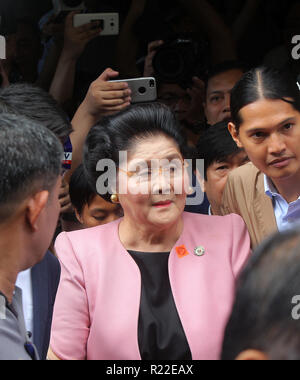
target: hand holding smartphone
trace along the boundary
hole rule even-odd
[[[124,82],[127,83],[131,91],[131,103],[133,104],[137,103],[150,102],[157,100],[157,89],[156,82],[155,78],[151,77],[142,78],[138,78],[122,80],[110,81],[112,83]]]
[[[93,22],[97,22],[102,29],[101,36],[113,36],[119,34],[119,13],[91,13],[89,14],[78,14],[74,16],[73,23],[74,27],[79,27]]]

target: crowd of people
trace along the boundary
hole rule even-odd
[[[298,272],[300,249],[300,94],[298,79],[300,66],[291,54],[291,42],[300,27],[300,2],[293,0],[284,3],[255,0],[238,1],[198,0],[157,1],[153,0],[107,1],[85,0],[86,13],[117,11],[120,17],[119,36],[101,37],[104,25],[95,20],[76,28],[73,22],[77,7],[57,16],[50,3],[33,17],[15,14],[7,2],[0,10],[0,34],[6,38],[6,58],[0,62],[0,360],[300,360],[299,320],[300,280]],[[252,25],[263,19],[274,33],[276,15],[283,21],[277,33],[279,46],[270,44],[265,52],[257,46],[256,55],[249,57],[243,43],[250,40]],[[135,104],[133,91],[126,79],[154,77],[157,88],[157,100]]]

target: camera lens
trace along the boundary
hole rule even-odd
[[[146,88],[144,87],[140,87],[138,91],[139,91],[140,94],[145,94],[146,92]]]
[[[63,1],[67,7],[74,8],[74,7],[78,7],[80,4],[81,6],[82,0],[63,0]]]
[[[180,77],[185,70],[185,62],[180,50],[179,51],[175,48],[166,48],[159,51],[156,55],[153,61],[154,70],[159,77],[163,78],[167,81],[176,82],[177,78]]]
[[[153,60],[153,65],[155,76],[159,81],[166,83],[174,83],[179,84],[183,87],[189,87],[192,83],[192,78],[195,74],[199,76],[201,66],[201,72],[204,72],[206,65],[204,57],[207,55],[204,46],[202,47],[196,42],[191,39],[182,39],[180,38],[166,43],[159,48]]]

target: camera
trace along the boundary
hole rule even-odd
[[[165,83],[177,83],[184,87],[188,87],[192,82],[192,77],[197,76],[202,77],[208,69],[208,58],[209,56],[206,44],[198,42],[192,39],[183,39],[179,38],[166,43],[159,48],[153,60],[153,66],[156,78]]]
[[[85,9],[85,5],[84,1],[80,0],[52,0],[53,4],[54,14],[57,15],[63,14],[74,11],[84,11]]]

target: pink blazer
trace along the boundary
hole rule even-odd
[[[121,244],[118,233],[119,220],[106,225],[90,229],[61,234],[56,240],[56,249],[61,263],[62,273],[54,311],[51,347],[54,353],[63,360],[141,360],[138,342],[138,323],[141,294],[141,276],[137,265]],[[250,253],[250,240],[244,223],[240,217],[236,215],[221,217],[183,213],[184,229],[181,236],[170,255],[169,264],[169,276],[175,302],[194,360],[214,360],[219,358],[221,349],[224,331],[233,304],[236,277],[244,265]],[[175,249],[182,244],[190,254],[180,258]],[[194,249],[200,246],[205,247],[205,255],[195,256]]]

